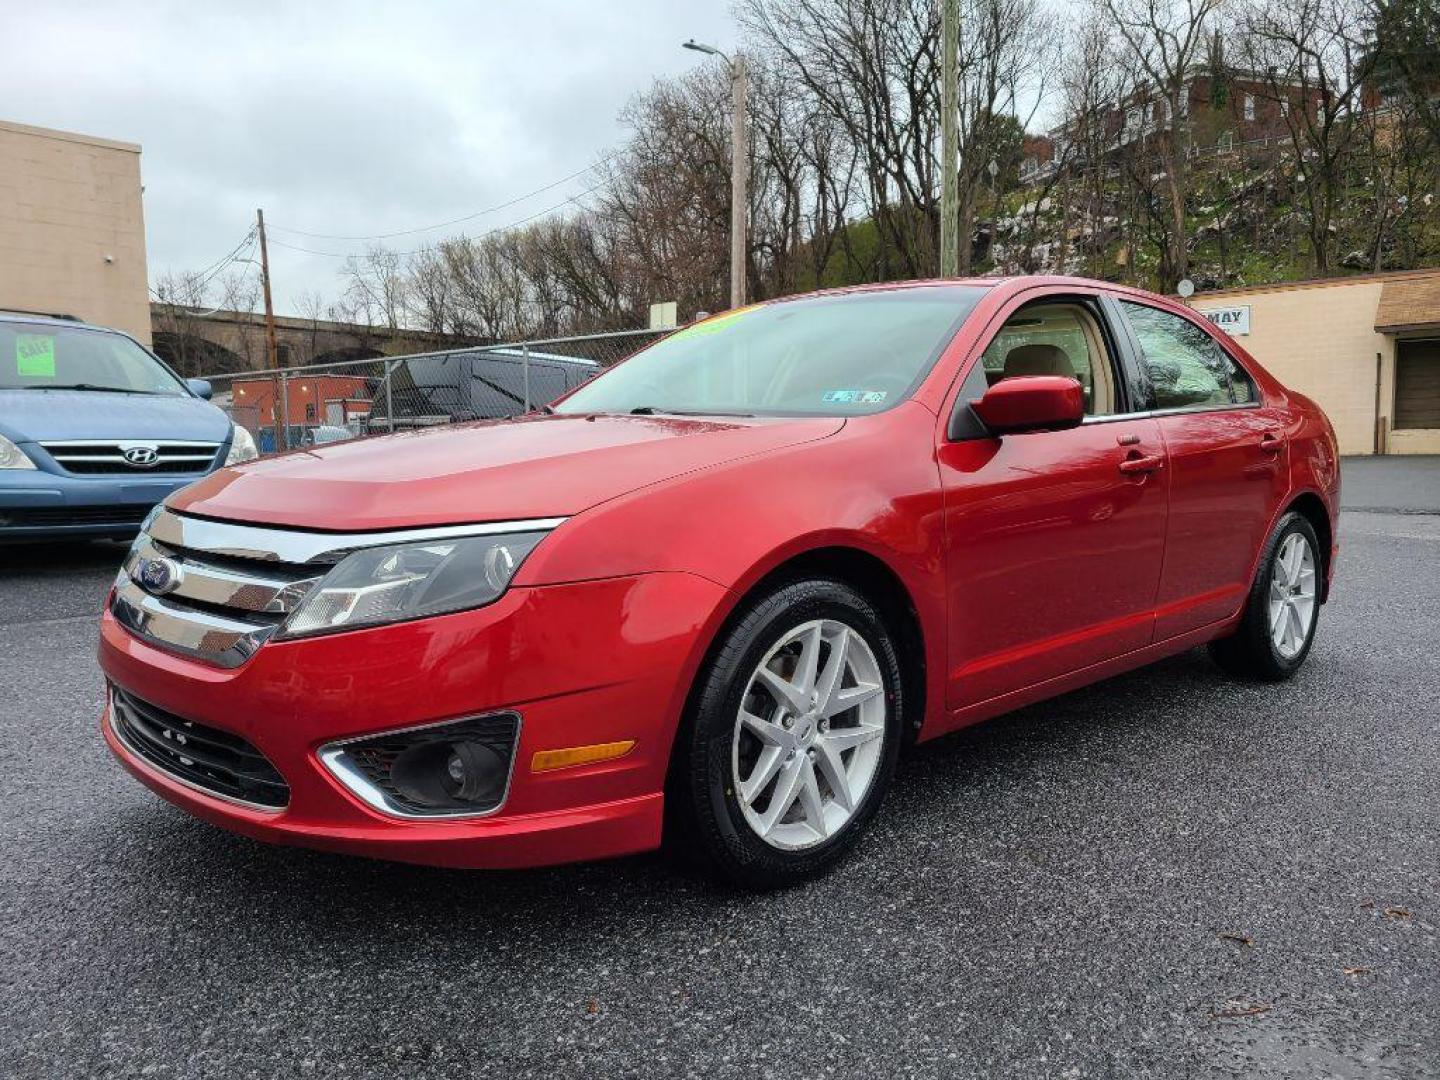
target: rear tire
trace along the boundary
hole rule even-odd
[[[1303,515],[1291,511],[1282,518],[1266,542],[1238,629],[1232,635],[1209,644],[1210,655],[1226,671],[1239,677],[1275,682],[1291,678],[1308,657],[1318,623],[1323,577],[1323,563],[1317,536],[1310,522]]]
[[[876,609],[849,585],[824,578],[783,583],[749,603],[724,633],[698,677],[690,711],[677,743],[670,795],[672,830],[683,849],[699,855],[709,870],[744,888],[769,889],[798,883],[832,864],[851,848],[875,814],[893,775],[900,743],[902,705],[900,667],[892,636]]]

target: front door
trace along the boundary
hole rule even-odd
[[[1151,644],[1154,606],[1162,566],[1166,523],[1168,474],[1157,421],[1135,413],[1118,359],[1117,338],[1093,296],[1046,296],[1010,310],[967,376],[957,405],[962,409],[991,383],[1018,375],[1064,375],[1081,381],[1088,418],[1079,428],[990,437],[983,432],[942,443],[939,454],[944,503],[949,618],[948,707],[959,709],[1058,677]]]

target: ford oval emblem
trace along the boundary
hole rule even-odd
[[[122,453],[123,459],[130,465],[140,467],[150,467],[156,464],[159,456],[157,447],[152,445],[135,445],[124,449]]]
[[[139,584],[150,594],[160,596],[172,591],[180,584],[180,571],[178,566],[173,560],[162,557],[153,557],[142,560],[138,568],[137,577]]]

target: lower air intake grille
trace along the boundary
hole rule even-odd
[[[138,526],[153,507],[149,504],[135,506],[118,505],[112,506],[46,507],[12,508],[0,509],[0,527],[49,527],[105,525]]]
[[[187,784],[222,797],[266,809],[280,809],[288,805],[289,787],[274,766],[253,746],[238,736],[181,718],[142,701],[115,686],[111,686],[112,720],[117,736],[130,751],[155,768]]]

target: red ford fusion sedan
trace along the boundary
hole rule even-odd
[[[102,732],[114,754],[144,784],[201,819],[264,840],[451,867],[522,867],[639,852],[674,836],[731,879],[757,888],[792,882],[841,856],[875,815],[903,747],[1202,644],[1236,676],[1280,680],[1305,662],[1335,563],[1338,475],[1335,437],[1323,413],[1187,308],[1152,294],[1085,280],[1040,277],[888,285],[797,297],[711,317],[650,346],[533,417],[433,429],[311,449],[223,470],[174,495],[147,522],[125,562],[103,614],[100,659],[109,684]]]

